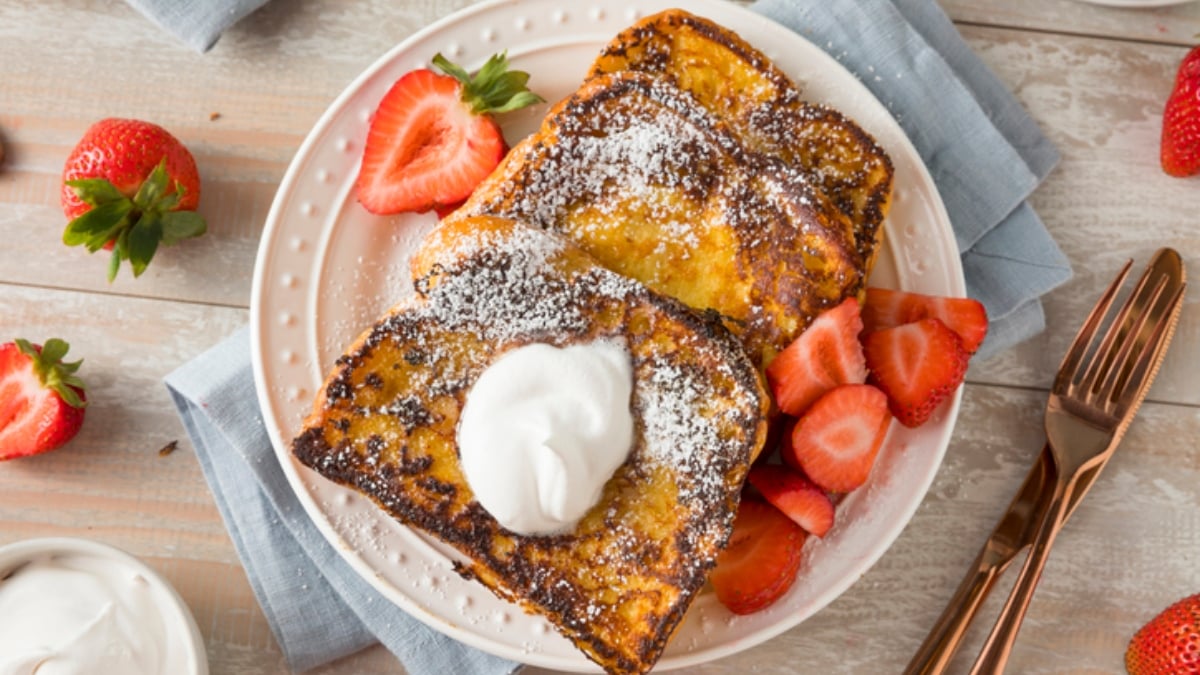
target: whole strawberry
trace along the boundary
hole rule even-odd
[[[1170,606],[1137,631],[1129,644],[1125,657],[1126,668],[1130,675],[1183,675],[1200,673],[1200,593],[1182,599]]]
[[[205,220],[195,211],[200,197],[200,182],[194,159],[185,146],[161,126],[138,120],[110,118],[92,124],[70,154],[64,166],[61,199],[64,212],[70,220],[62,239],[69,246],[84,245],[91,253],[103,248],[112,250],[108,273],[109,282],[114,279],[122,261],[128,259],[135,277],[140,276],[153,257],[160,243],[170,245],[184,239],[201,235],[206,231]]]
[[[82,362],[62,362],[70,346],[60,339],[48,339],[43,347],[21,339],[12,342],[0,345],[0,460],[42,453],[61,446],[76,435],[83,422],[86,403],[83,381],[75,374]]]
[[[1160,159],[1163,170],[1172,176],[1183,177],[1200,173],[1200,46],[1192,49],[1184,58],[1177,72],[1174,88],[1167,101],[1164,109]]]

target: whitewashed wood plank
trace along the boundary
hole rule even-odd
[[[393,5],[274,2],[236,26],[208,55],[198,55],[177,44],[124,3],[50,5],[12,2],[0,7],[0,102],[0,131],[7,155],[0,167],[0,281],[91,291],[247,306],[257,244],[275,189],[307,132],[347,84],[397,42],[458,5],[428,2]],[[112,285],[105,282],[106,254],[87,255],[82,249],[65,247],[60,240],[65,221],[58,204],[61,169],[70,150],[91,123],[106,116],[134,117],[156,122],[178,136],[195,154],[202,178],[201,212],[209,222],[209,232],[202,238],[162,250],[144,276],[134,281],[126,268]]]
[[[160,382],[162,375],[243,323],[254,249],[271,194],[300,140],[333,97],[369,63],[413,30],[465,3],[272,3],[232,30],[209,55],[194,55],[150,27],[124,3],[0,3],[0,126],[9,154],[0,172],[0,330],[37,339],[61,334],[86,361],[95,404],[80,439],[49,456],[0,465],[0,543],[46,533],[90,535],[143,556],[182,589],[205,632],[214,672],[272,673],[285,671]],[[1053,329],[1009,355],[973,367],[971,384],[948,459],[928,499],[894,548],[849,593],[802,626],[758,648],[707,667],[703,672],[893,672],[914,651],[1020,480],[1039,443],[1043,388],[1065,344],[1101,286],[1129,252],[1143,260],[1159,242],[1174,244],[1192,261],[1200,249],[1186,217],[1196,212],[1195,184],[1156,175],[1157,111],[1183,49],[964,26],[971,43],[1017,92],[1064,151],[1064,163],[1034,200],[1080,272],[1076,280],[1047,299]],[[1193,407],[1147,404],[1116,458],[1058,544],[1014,660],[1016,672],[1119,671],[1124,642],[1142,621],[1188,590],[1197,547],[1197,470],[1190,445],[1200,425]],[[62,225],[55,189],[62,158],[88,122],[108,114],[143,116],[162,122],[195,147],[209,190],[204,207],[214,227],[206,239],[164,253],[144,279],[104,284],[102,266],[56,244]],[[1195,32],[1194,5],[1170,12],[1185,19],[1157,38],[1151,13],[1111,12],[1065,2],[946,2],[955,19],[1182,44]],[[1162,400],[1197,403],[1190,352],[1177,350],[1152,395]],[[378,648],[317,672],[392,672],[395,660]],[[1191,302],[1177,340],[1195,349],[1199,329]],[[124,96],[103,96],[88,87],[103,76],[128,85]],[[99,43],[84,44],[66,26],[101,24]],[[175,454],[158,458],[157,448],[176,437],[184,442]],[[120,295],[186,299],[225,307],[143,300]],[[171,96],[132,87],[135,73]],[[1084,23],[1067,23],[1069,9],[1089,12]],[[42,285],[87,291],[83,294],[31,287]]]
[[[1143,265],[1159,246],[1178,248],[1186,264],[1200,265],[1200,231],[1195,228],[1195,213],[1200,210],[1200,195],[1194,179],[1176,179],[1162,173],[1158,160],[1162,107],[1173,80],[1176,60],[1182,56],[1183,48],[1116,43],[1092,39],[969,27],[963,30],[971,46],[1015,93],[1062,153],[1061,163],[1033,196],[1032,202],[1076,271],[1073,279],[1045,299],[1048,330],[1014,350],[972,367],[972,381],[1047,387],[1063,353],[1096,299],[1129,257]],[[1172,350],[1150,396],[1158,401],[1200,403],[1200,369],[1187,346]],[[1182,345],[1195,345],[1200,338],[1200,318],[1195,310],[1200,300],[1193,291],[1188,298],[1175,340]]]
[[[1193,407],[1147,404],[1119,451],[1058,539],[1010,662],[1008,673],[1122,673],[1124,646],[1138,627],[1176,598],[1198,591],[1194,560],[1200,545],[1200,468],[1193,458],[1193,440],[1200,431],[1200,418]],[[947,456],[926,500],[891,549],[845,594],[799,626],[759,646],[688,671],[714,675],[742,673],[901,673],[944,607],[1040,450],[1043,400],[1039,393],[1004,387],[969,386],[959,424]],[[950,672],[967,671],[1019,568],[1013,566],[994,591]]]
[[[940,0],[940,4],[955,21],[986,25],[1001,26],[1044,32],[1094,36],[1153,43],[1184,45],[1196,44],[1196,34],[1200,32],[1200,4],[1193,2],[1166,7],[1148,7],[1136,8],[1103,6],[1076,0]]]

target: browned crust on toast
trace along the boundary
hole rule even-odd
[[[797,85],[769,59],[735,33],[707,19],[674,8],[645,18],[614,37],[593,64],[589,76],[633,70],[664,78],[694,96],[699,104],[727,123],[735,135],[750,148],[797,166],[816,179],[822,190],[854,223],[856,244],[866,269],[871,269],[883,238],[882,223],[889,210],[894,172],[890,158],[867,131],[831,107],[804,101]]]
[[[699,310],[714,310],[722,315],[758,365],[764,365],[806,327],[814,316],[864,288],[864,269],[853,244],[851,223],[808,177],[777,158],[749,150],[720,122],[674,85],[641,73],[622,72],[590,78],[577,92],[552,108],[539,131],[518,144],[489,178],[485,180],[458,214],[494,214],[523,221],[567,236],[604,265]]]
[[[453,546],[466,557],[457,568],[501,596],[544,616],[591,658],[611,672],[643,673],[656,662],[727,540],[749,461],[764,441],[768,398],[757,370],[721,323],[615,274],[558,237],[498,218],[450,220],[429,236],[413,262],[420,295],[397,306],[356,340],[332,370],[291,449],[295,457],[327,478],[368,495],[390,515]],[[504,529],[474,498],[458,462],[455,430],[458,417],[474,379],[502,352],[533,341],[563,345],[600,338],[622,340],[630,351],[635,378],[631,409],[635,417],[635,444],[630,456],[605,487],[602,499],[571,532],[550,536],[523,536]]]

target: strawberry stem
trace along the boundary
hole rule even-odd
[[[177,180],[171,186],[164,158],[141,184],[132,198],[123,194],[105,178],[66,180],[67,185],[73,188],[80,199],[93,207],[70,222],[64,231],[63,242],[69,246],[84,245],[92,254],[112,241],[113,247],[108,269],[108,282],[114,281],[122,260],[128,260],[135,278],[142,274],[152,259],[160,243],[171,245],[183,239],[202,235],[206,230],[205,220],[195,211],[175,211],[186,191]]]
[[[496,114],[513,111],[536,103],[543,102],[543,98],[528,89],[526,85],[530,76],[526,71],[509,71],[506,51],[491,56],[473,78],[463,68],[449,61],[439,53],[434,56],[433,64],[444,73],[458,80],[462,85],[462,101],[471,107],[472,114]]]
[[[82,364],[82,360],[71,362],[62,361],[69,349],[69,343],[57,338],[50,338],[40,349],[24,339],[18,338],[14,341],[20,351],[32,360],[32,369],[42,386],[54,390],[64,402],[75,408],[85,407],[86,403],[75,389],[82,390],[86,388],[84,382],[75,374]]]

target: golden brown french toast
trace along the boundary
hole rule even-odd
[[[781,160],[747,150],[729,130],[690,96],[665,80],[633,71],[591,77],[575,93],[552,108],[538,131],[518,144],[454,217],[472,214],[493,214],[518,220],[566,235],[604,265],[699,310],[714,310],[722,315],[758,365],[765,365],[822,311],[863,288],[865,271],[854,248],[850,222],[807,176]]]
[[[610,672],[642,673],[655,663],[727,541],[749,461],[765,440],[768,399],[756,368],[723,325],[602,266],[564,238],[505,219],[474,216],[446,221],[428,236],[411,263],[419,295],[396,306],[356,340],[335,365],[291,449],[297,458],[329,479],[367,494],[392,516],[453,546],[464,556],[458,571],[483,583],[495,593],[545,617],[592,659]],[[630,404],[636,431],[629,456],[604,487],[601,499],[574,528],[560,534],[527,537],[505,529],[476,500],[464,476],[456,443],[456,425],[474,382],[501,354],[533,342],[564,346],[598,339],[618,339],[628,348],[634,379]]]
[[[872,266],[883,236],[881,225],[890,204],[893,170],[889,157],[867,132],[834,109],[804,101],[798,88],[775,64],[732,31],[682,10],[672,9],[645,18],[616,36],[604,49],[591,68],[591,76],[633,70],[664,78],[691,94],[701,106],[721,119],[747,147],[797,166],[819,183],[823,192],[847,214],[854,226],[856,244],[866,270]]]

